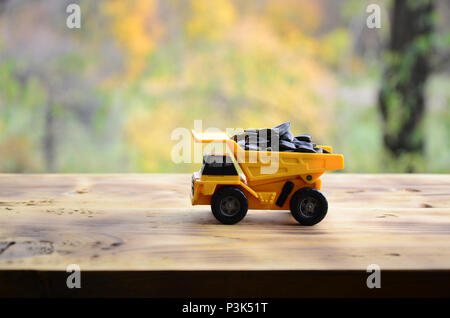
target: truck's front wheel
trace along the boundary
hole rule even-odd
[[[302,225],[312,226],[318,223],[326,216],[328,207],[328,203],[324,195],[320,191],[313,188],[304,188],[297,191],[292,197],[290,201],[290,207],[291,213],[296,220]]]
[[[233,224],[237,223],[242,220],[245,216],[247,212],[248,208],[248,201],[244,193],[240,189],[233,187],[223,187],[217,191],[213,196],[211,202],[211,209],[213,214],[217,220],[224,224]]]

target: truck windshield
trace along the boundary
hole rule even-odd
[[[204,155],[203,160],[202,175],[238,175],[238,174],[231,158],[227,155]]]

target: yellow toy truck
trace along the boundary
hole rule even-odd
[[[326,150],[322,153],[278,152],[276,154],[265,151],[244,150],[225,132],[201,132],[191,131],[195,142],[206,143],[222,143],[229,150],[223,153],[204,155],[202,169],[192,175],[191,192],[191,205],[211,205],[212,212],[216,219],[224,224],[235,224],[244,218],[248,209],[267,210],[290,210],[293,216],[300,224],[309,226],[319,223],[326,215],[328,208],[328,203],[325,197],[321,192],[321,183],[320,176],[326,171],[344,169],[344,160],[342,155],[332,153],[332,148],[328,146],[316,146]],[[265,173],[262,168],[274,164],[273,159],[278,167],[274,173]],[[266,160],[270,156],[272,163]]]

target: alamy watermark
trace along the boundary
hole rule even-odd
[[[381,28],[381,9],[379,5],[377,4],[369,4],[366,8],[366,13],[370,13],[366,20],[366,26],[370,29],[372,29],[377,28],[377,29]]]
[[[73,4],[69,4],[66,8],[66,13],[70,14],[67,16],[66,23],[67,28],[72,29],[80,29],[81,27],[81,9],[79,5],[77,4],[71,3]]]
[[[177,143],[172,147],[171,156],[172,161],[177,164],[186,163],[203,163],[203,154],[224,154],[227,156],[217,156],[213,161],[217,163],[222,163],[221,160],[236,160],[237,163],[260,163],[261,174],[273,174],[277,172],[279,167],[279,135],[276,129],[272,130],[276,133],[268,133],[263,129],[258,136],[254,134],[244,135],[244,139],[236,141],[242,141],[241,145],[244,143],[248,146],[256,146],[264,141],[264,146],[271,145],[268,150],[256,151],[246,151],[232,139],[208,142],[203,145],[199,142],[193,142],[193,137],[189,129],[182,127],[178,127],[171,132],[171,140]],[[220,130],[216,128],[210,127],[204,129],[202,120],[194,120],[194,131],[199,132],[216,133]],[[244,132],[244,128],[226,128],[225,132],[229,137]]]
[[[381,288],[381,270],[379,265],[375,264],[371,264],[367,266],[367,273],[371,274],[367,277],[366,284],[369,289],[377,288]]]
[[[81,269],[79,265],[75,264],[71,264],[67,266],[66,271],[66,272],[71,274],[66,278],[66,284],[69,289],[77,288],[81,288]]]

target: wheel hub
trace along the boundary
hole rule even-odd
[[[240,211],[240,203],[238,199],[232,196],[229,196],[224,198],[221,202],[220,207],[223,213],[229,216],[232,216],[236,214]]]
[[[306,216],[310,216],[314,215],[316,208],[317,204],[317,200],[316,199],[311,197],[307,197],[302,200],[300,204],[300,212]]]

